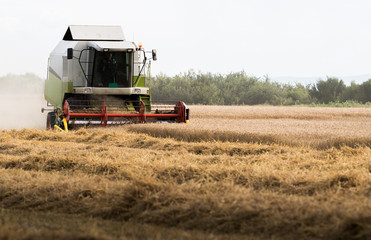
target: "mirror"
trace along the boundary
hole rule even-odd
[[[67,51],[67,59],[73,59],[73,48],[68,48]]]
[[[157,53],[156,49],[153,49],[152,52],[152,58],[155,62],[157,59]]]

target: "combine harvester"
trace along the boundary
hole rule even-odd
[[[66,131],[74,125],[99,125],[104,126],[114,124],[139,123],[164,121],[169,122],[189,122],[189,110],[185,103],[181,101],[170,103],[163,102],[157,103],[151,102],[150,81],[150,72],[151,60],[157,61],[156,50],[148,52],[141,47],[132,42],[126,41],[121,26],[83,26],[73,25],[68,27],[63,39],[56,47],[50,55],[48,63],[48,75],[45,84],[44,96],[48,103],[49,109],[41,109],[50,111],[47,116],[47,129],[57,128]]]

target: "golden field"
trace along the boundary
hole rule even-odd
[[[319,148],[324,148],[346,144],[350,145],[365,144],[370,146],[371,132],[371,108],[362,108],[288,107],[264,106],[191,106],[191,120],[189,125],[182,125],[150,124],[143,126],[129,126],[129,129],[138,132],[142,132],[156,136],[169,136],[180,140],[191,141],[216,141],[253,142],[272,143],[287,144],[293,146],[309,146]]]
[[[371,233],[371,108],[328,108],[249,106],[239,107],[215,106],[191,106],[191,120],[189,124],[142,124],[119,127],[78,129],[66,133],[33,129],[13,130],[1,130],[0,135],[0,239],[370,239]]]

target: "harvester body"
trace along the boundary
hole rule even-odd
[[[44,97],[53,108],[48,115],[47,126],[51,128],[55,125],[66,128],[63,124],[63,118],[68,125],[81,124],[99,124],[103,126],[110,124],[120,124],[132,122],[163,121],[188,122],[189,109],[183,102],[179,101],[172,105],[165,103],[152,103],[149,84],[151,60],[157,60],[155,49],[147,53],[142,47],[132,42],[126,41],[121,26],[69,26],[63,38],[51,53],[48,62],[48,74],[45,84]]]

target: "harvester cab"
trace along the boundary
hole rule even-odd
[[[137,45],[133,42],[127,41],[120,26],[100,26],[70,25],[63,38],[51,53],[48,62],[48,74],[45,84],[44,97],[52,108],[47,116],[47,128],[60,128],[65,130],[74,125],[89,125],[97,124],[103,126],[110,124],[140,123],[161,121],[174,122],[189,122],[189,109],[183,101],[177,101],[172,103],[166,102],[151,102],[150,71],[151,61],[157,60],[157,50],[145,51],[141,44]]]

